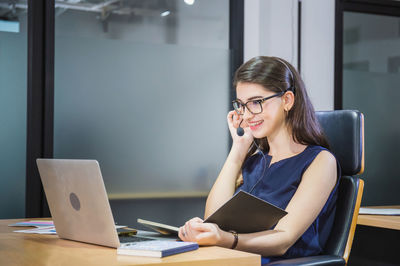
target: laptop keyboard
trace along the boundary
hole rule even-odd
[[[154,239],[142,237],[134,236],[119,236],[119,239],[120,243],[137,242],[147,241],[154,240]]]

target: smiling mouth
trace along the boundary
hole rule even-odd
[[[249,123],[251,122],[248,123],[251,130],[255,130],[264,122],[262,121],[256,121],[258,122],[253,122]]]

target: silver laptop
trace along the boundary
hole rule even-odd
[[[53,159],[37,159],[37,163],[40,175],[52,217],[57,233],[60,238],[107,246],[116,248],[120,246],[120,240],[118,236],[98,162],[95,160],[75,160]],[[125,237],[123,242],[132,242],[146,240],[154,240],[150,238],[134,237]]]

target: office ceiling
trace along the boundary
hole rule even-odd
[[[167,10],[171,12],[176,11],[176,0],[55,0],[55,7],[58,13],[58,14],[63,13],[58,10],[68,11],[66,10],[73,10],[87,12],[93,12],[103,14],[110,14],[134,16],[160,16],[161,13]],[[0,18],[12,20],[17,18],[19,13],[23,12],[26,13],[27,9],[27,0],[0,0]]]

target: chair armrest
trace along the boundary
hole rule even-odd
[[[309,266],[322,265],[346,265],[345,261],[342,257],[338,256],[330,255],[320,255],[316,256],[312,256],[299,258],[291,259],[287,259],[276,261],[266,264],[266,265],[270,266],[275,265],[273,266],[280,265],[305,265]]]

